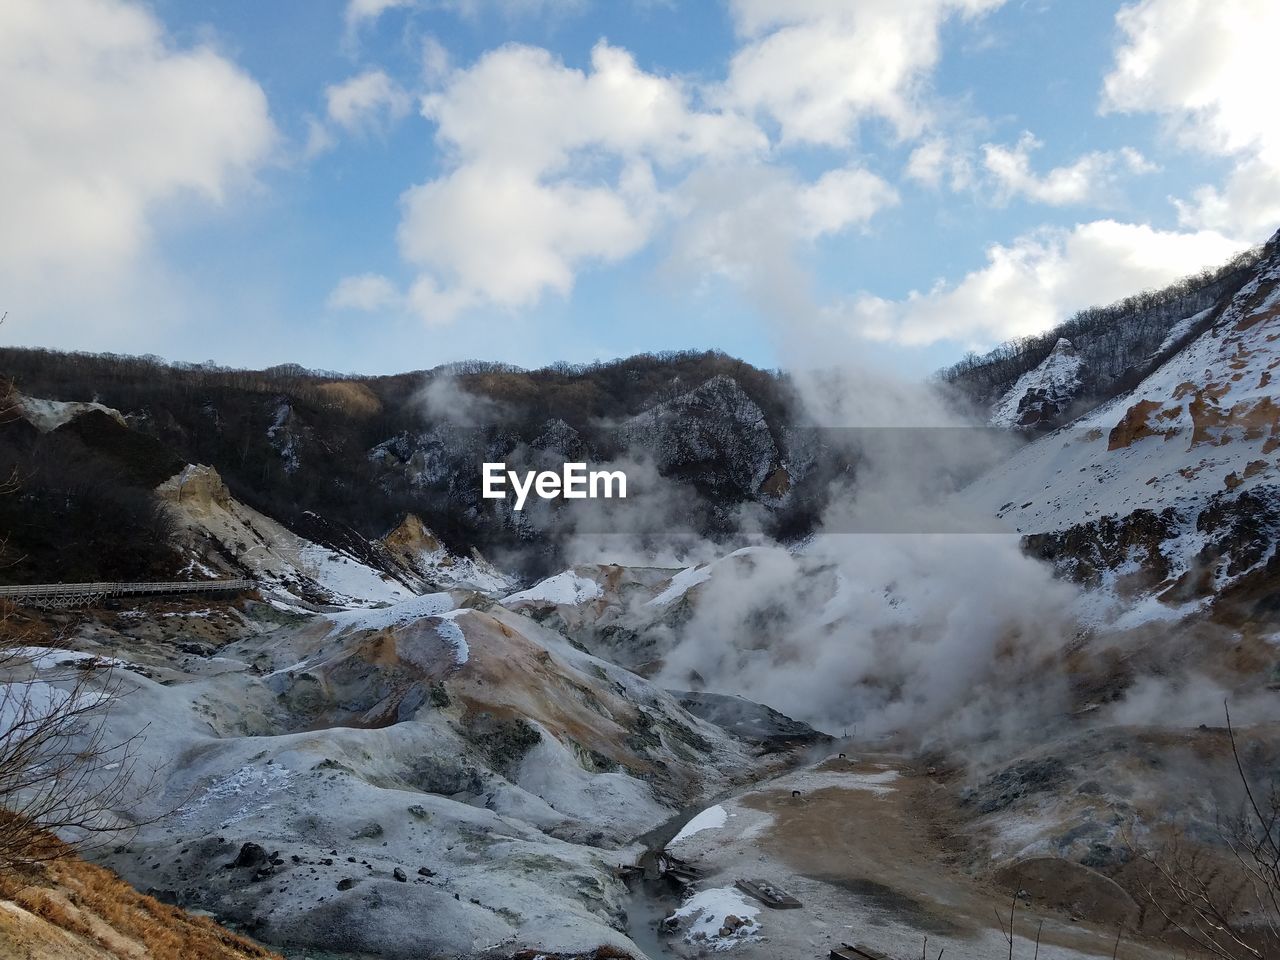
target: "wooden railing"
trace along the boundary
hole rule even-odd
[[[256,588],[256,582],[247,578],[204,581],[120,582],[65,583],[0,586],[0,600],[5,599],[41,608],[65,608],[90,605],[107,598],[131,595],[184,594],[240,592]]]

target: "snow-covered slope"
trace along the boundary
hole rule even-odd
[[[84,413],[94,411],[108,415],[123,426],[127,425],[124,417],[119,411],[96,402],[68,402],[36,398],[18,395],[18,410],[21,416],[42,432],[49,432],[58,428]]]
[[[302,599],[341,605],[383,603],[409,599],[415,595],[414,589],[352,556],[302,538],[270,518],[234,499],[213,468],[192,464],[157,488],[185,535],[194,568],[213,575],[220,572],[252,576],[268,591],[289,599]]]
[[[1065,427],[1030,443],[959,496],[961,508],[1002,519],[1017,533],[1041,535],[1092,526],[1094,539],[1115,541],[1126,536],[1115,524],[1144,523],[1165,564],[1154,584],[1166,587],[1206,558],[1201,555],[1241,498],[1247,496],[1259,523],[1276,499],[1280,476],[1280,292],[1280,234],[1252,276],[1221,311],[1213,325],[1134,388]],[[1118,550],[1107,563],[1112,573],[1133,572],[1152,563]],[[1237,564],[1196,595],[1217,592],[1246,571]],[[1270,560],[1273,550],[1251,557],[1247,570]]]
[[[165,778],[144,796],[127,798],[132,816],[177,812],[144,825],[102,856],[131,883],[236,922],[266,941],[316,953],[404,958],[430,956],[511,956],[524,949],[586,953],[605,943],[636,953],[622,930],[624,888],[615,870],[638,854],[627,842],[670,818],[677,810],[740,784],[776,762],[684,710],[673,696],[625,670],[590,656],[532,620],[462,592],[418,597],[381,609],[288,617],[285,626],[269,629],[273,611],[251,603],[245,629],[210,655],[180,653],[140,617],[99,624],[79,640],[82,652],[33,658],[19,668],[57,687],[85,674],[90,684],[116,684],[117,706],[109,715],[107,736],[122,740],[140,729],[144,763],[164,766]],[[114,657],[115,672],[89,654]],[[77,655],[79,671],[58,666]]]

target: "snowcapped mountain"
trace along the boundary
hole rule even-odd
[[[1163,364],[1212,323],[1213,316],[1252,276],[1263,251],[1259,249],[1246,252],[1220,268],[1177,282],[1162,290],[1141,292],[1109,306],[1088,308],[1051,331],[1011,341],[982,356],[970,355],[938,375],[996,426],[1019,426],[1019,406],[1027,396],[1029,424],[1039,430],[1055,428],[1128,390]],[[1055,358],[1065,338],[1079,360],[1078,366],[1061,357]],[[1042,402],[1069,396],[1071,403]],[[1046,390],[1042,398],[1027,393],[1035,390]]]
[[[1144,569],[1150,582],[1146,589],[1173,603],[1200,603],[1268,567],[1274,560],[1274,545],[1266,535],[1280,517],[1280,410],[1276,400],[1280,361],[1280,233],[1268,245],[1247,281],[1218,306],[1188,321],[1189,328],[1208,319],[1197,336],[1132,388],[1065,426],[1027,445],[970,487],[959,499],[966,507],[1004,520],[1015,531],[1032,536],[1033,549],[1077,578],[1094,582]],[[1057,349],[1057,369],[1070,369],[1072,357]],[[1050,374],[1038,368],[1023,378]],[[1007,396],[1000,409],[1007,410],[1013,399]]]

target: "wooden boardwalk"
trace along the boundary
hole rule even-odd
[[[136,595],[141,596],[175,594],[228,593],[242,592],[256,588],[256,582],[247,578],[204,581],[116,582],[67,583],[0,586],[0,599],[43,609],[63,609],[92,605],[108,598]]]

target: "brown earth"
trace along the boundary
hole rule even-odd
[[[136,891],[109,870],[87,863],[64,849],[65,857],[45,863],[0,871],[0,956],[38,960],[281,960],[279,955],[221,926],[208,917],[189,914]]]

